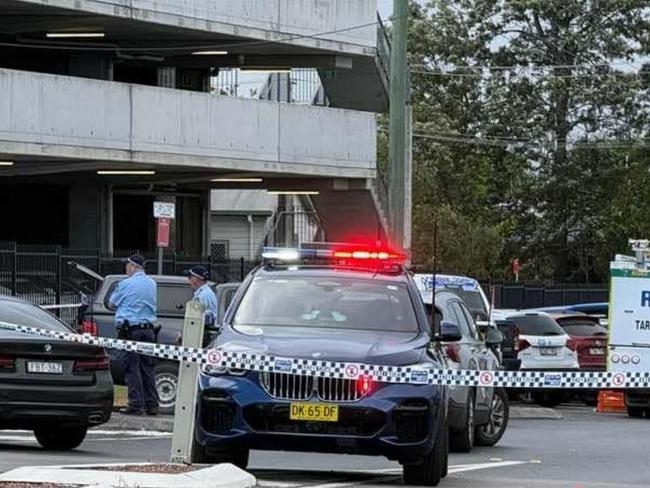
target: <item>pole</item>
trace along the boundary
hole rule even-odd
[[[158,267],[157,274],[162,276],[163,272],[163,247],[159,246],[158,249]]]
[[[404,246],[406,163],[406,141],[407,129],[406,124],[408,93],[407,80],[407,37],[409,6],[409,0],[393,0],[393,25],[390,61],[390,93],[389,138],[389,202],[392,240],[394,245]]]

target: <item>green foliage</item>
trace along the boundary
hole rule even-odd
[[[650,200],[650,180],[647,144],[650,100],[647,70],[640,75],[637,64],[650,50],[650,8],[635,0],[433,0],[425,7],[413,3],[409,38],[414,126],[413,225],[413,254],[416,263],[431,263],[433,227],[437,220],[439,228],[438,269],[484,277],[505,278],[511,258],[520,257],[524,279],[605,280],[609,261],[615,252],[627,252],[627,237],[650,238],[650,220],[644,216]]]

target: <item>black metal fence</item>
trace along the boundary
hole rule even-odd
[[[523,309],[597,302],[607,302],[609,290],[607,284],[550,284],[528,283],[497,283],[481,282],[482,286],[491,302],[493,289],[494,293],[494,301],[496,308],[515,309]]]
[[[116,252],[110,255],[98,249],[70,249],[47,245],[23,245],[12,242],[0,242],[0,295],[8,295],[20,297],[40,305],[61,305],[79,303],[80,294],[91,295],[96,291],[99,283],[93,278],[77,268],[75,264],[81,265],[102,276],[112,274],[124,274],[124,266],[122,259],[130,254],[129,252]],[[242,259],[222,259],[218,256],[187,256],[170,252],[163,255],[163,275],[180,275],[185,269],[199,264],[207,267],[210,271],[212,280],[218,283],[241,281],[259,263]],[[157,254],[143,254],[147,260],[146,271],[151,274],[157,273]],[[55,312],[64,319],[75,313],[75,309],[62,309]]]

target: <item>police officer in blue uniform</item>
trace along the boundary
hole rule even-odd
[[[194,290],[193,299],[201,303],[205,309],[205,323],[206,327],[214,327],[218,316],[218,304],[216,295],[208,283],[210,273],[204,266],[195,266],[185,271],[185,273],[188,277],[189,283]]]
[[[154,323],[156,319],[157,302],[157,287],[155,281],[145,274],[145,260],[141,255],[135,254],[125,260],[127,277],[118,283],[110,298],[110,302],[115,311],[115,319],[118,329],[118,337],[134,341],[155,343]],[[155,362],[153,357],[141,355],[134,352],[127,352],[125,359],[125,379],[128,390],[128,407],[122,412],[129,415],[158,415],[158,397],[155,385],[154,366]]]

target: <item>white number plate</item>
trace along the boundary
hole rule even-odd
[[[558,354],[558,348],[554,347],[540,347],[540,355],[543,356],[557,356]]]
[[[62,363],[54,362],[27,362],[27,373],[48,374],[63,374],[63,370]]]
[[[589,350],[589,354],[592,355],[603,355],[605,354],[605,350],[602,348],[590,348]]]

